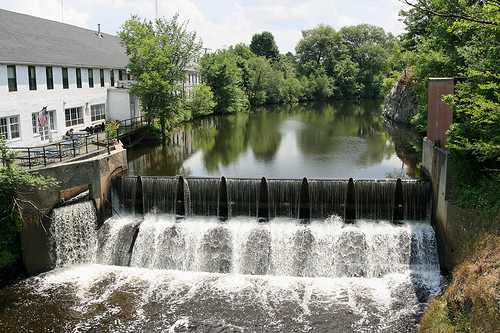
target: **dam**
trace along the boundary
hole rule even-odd
[[[176,177],[114,177],[111,186],[111,204],[115,212],[99,228],[93,200],[84,200],[54,209],[51,227],[51,250],[55,269],[28,279],[1,294],[2,302],[14,304],[0,314],[0,323],[6,330],[13,327],[36,328],[50,320],[54,329],[67,331],[94,330],[118,331],[223,332],[281,332],[285,331],[338,332],[415,332],[418,319],[430,297],[439,293],[444,285],[440,272],[435,235],[430,223],[431,191],[429,182],[408,180],[378,181],[332,180],[212,179]]]

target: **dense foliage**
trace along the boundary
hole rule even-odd
[[[327,25],[321,24],[316,28],[302,31],[302,38],[295,47],[296,55],[280,55],[273,36],[267,31],[254,35],[249,46],[241,43],[202,57],[200,64],[200,72],[214,93],[217,103],[216,112],[232,112],[249,104],[254,105],[284,103],[312,100],[366,98],[382,98],[386,92],[383,88],[384,83],[396,66],[399,72],[403,67],[393,64],[390,51],[397,40],[381,28],[366,24],[342,28],[339,32]]]
[[[399,53],[401,58],[413,69],[415,86],[420,97],[420,114],[413,120],[425,130],[427,115],[427,86],[429,77],[463,77],[456,86],[454,95],[445,96],[443,100],[453,108],[453,123],[447,134],[448,147],[455,177],[456,193],[454,199],[460,206],[474,210],[481,219],[462,241],[462,246],[474,253],[454,270],[451,284],[444,295],[432,300],[420,326],[421,332],[499,332],[499,256],[498,237],[500,217],[500,30],[500,3],[495,0],[466,1],[462,0],[403,0],[413,8],[402,13],[407,31],[402,37]]]
[[[448,146],[457,182],[457,200],[461,205],[478,210],[479,214],[494,216],[500,212],[499,202],[500,136],[500,94],[499,90],[500,76],[500,4],[496,1],[478,1],[406,0],[413,8],[402,13],[407,31],[402,37],[399,53],[413,71],[415,86],[420,97],[420,113],[414,120],[425,130],[427,115],[427,86],[429,77],[449,77],[460,76],[464,79],[457,84],[454,95],[445,97],[444,101],[453,107],[453,123],[448,133]]]
[[[20,198],[18,191],[20,189],[43,189],[57,184],[55,180],[45,178],[34,173],[30,173],[23,169],[13,166],[16,153],[5,145],[4,139],[0,139],[0,155],[2,166],[0,169],[0,264],[0,271],[15,264],[20,256],[21,250],[19,240],[19,233],[21,229],[21,217],[18,202]]]
[[[182,87],[179,83],[185,81],[187,66],[192,66],[197,58],[202,46],[201,41],[197,39],[195,32],[187,31],[186,23],[179,23],[177,14],[169,21],[162,19],[157,19],[153,22],[149,20],[141,21],[138,16],[134,15],[122,25],[119,35],[122,43],[126,48],[126,54],[131,57],[127,67],[135,81],[131,89],[132,93],[137,95],[141,100],[142,107],[149,119],[157,118],[160,122],[163,134],[165,135],[168,125],[180,118],[184,118],[184,103],[186,99]]]

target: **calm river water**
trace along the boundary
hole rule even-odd
[[[412,138],[412,134],[403,133],[384,122],[381,112],[383,100],[370,101],[330,101],[290,105],[255,107],[250,112],[210,117],[186,123],[171,135],[171,144],[164,145],[136,147],[128,151],[129,175],[174,176],[249,178],[300,179],[304,177],[312,179],[346,179],[351,177],[358,179],[418,178],[419,173],[415,165],[419,162],[421,153],[412,149],[415,143],[407,140]],[[420,140],[413,138],[418,146]]]

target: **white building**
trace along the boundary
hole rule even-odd
[[[125,69],[128,59],[118,37],[91,30],[0,9],[0,135],[6,138],[9,146],[30,146],[43,144],[60,139],[70,127],[79,130],[102,123],[107,120],[122,120],[139,116],[139,99],[129,93],[130,82]],[[43,107],[47,107],[48,114],[47,125],[42,128],[38,121],[38,113]]]

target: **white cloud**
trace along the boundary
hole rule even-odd
[[[341,15],[337,20],[337,24],[339,25],[339,28],[346,26],[356,25],[360,23],[358,21],[356,18],[345,15]]]
[[[58,21],[64,16],[64,22],[87,28],[95,28],[100,22],[103,32],[115,34],[121,26],[133,13],[142,18],[153,19],[157,13],[154,5],[158,4],[158,15],[169,19],[178,11],[181,21],[189,21],[188,29],[196,31],[203,40],[205,46],[214,49],[239,43],[249,44],[253,34],[268,30],[274,35],[281,52],[294,51],[295,46],[301,37],[301,30],[314,28],[321,24],[327,24],[338,30],[343,26],[362,23],[367,23],[380,26],[396,35],[403,31],[404,25],[398,21],[398,10],[407,7],[397,0],[283,0],[224,0],[208,2],[207,0],[147,0],[143,1],[131,0],[63,0],[64,13],[61,9],[61,0],[0,0],[0,8],[19,12]]]

